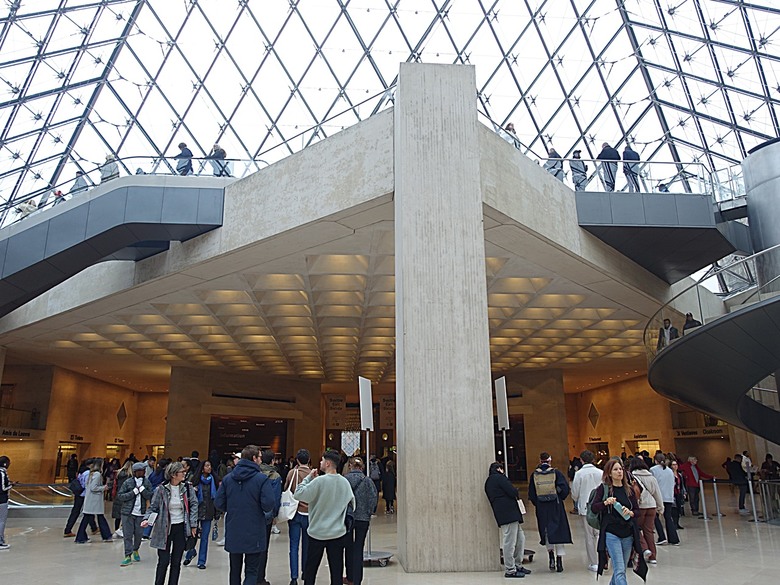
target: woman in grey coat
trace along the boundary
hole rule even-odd
[[[93,462],[89,469],[89,474],[85,483],[83,513],[83,517],[77,532],[75,542],[79,544],[83,544],[89,541],[86,532],[86,528],[89,523],[90,518],[94,517],[97,522],[103,542],[108,542],[112,541],[112,534],[104,515],[105,511],[104,494],[106,487],[103,482],[102,473],[103,460],[97,457]]]
[[[166,575],[169,571],[168,585],[177,585],[187,536],[196,537],[198,517],[198,503],[195,491],[190,484],[184,481],[185,473],[184,466],[179,462],[172,462],[165,470],[166,481],[155,490],[152,500],[141,525],[144,528],[149,525],[150,514],[154,513],[158,514],[152,523],[153,527],[149,546],[158,550],[158,560],[154,585],[164,585]]]

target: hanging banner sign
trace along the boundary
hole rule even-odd
[[[396,421],[396,413],[395,396],[380,396],[380,428],[390,430],[395,429]]]
[[[342,430],[346,428],[346,395],[329,395],[326,397],[327,409],[327,415],[328,421],[327,428]]]

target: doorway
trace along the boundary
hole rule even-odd
[[[55,469],[55,482],[67,481],[67,464],[73,454],[74,455],[79,456],[79,446],[74,443],[65,443],[61,442],[58,446]]]
[[[124,462],[127,446],[122,444],[106,444],[106,460],[110,461],[115,458],[122,464]]]
[[[595,458],[594,464],[601,469],[610,456],[609,447],[609,442],[596,442],[594,443],[585,443],[586,448],[595,454]]]

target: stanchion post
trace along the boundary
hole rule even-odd
[[[725,515],[721,513],[719,505],[719,501],[717,485],[717,481],[714,477],[713,479],[713,483],[714,497],[716,509],[716,517],[721,517]]]
[[[707,513],[705,497],[703,480],[699,479],[699,487],[700,491],[699,495],[700,499],[700,503],[702,508],[703,515],[702,519],[706,521],[712,520]]]
[[[752,482],[752,478],[750,473],[748,473],[748,486],[749,490],[753,514],[753,518],[754,522],[758,523],[758,517],[756,508],[755,499]]]

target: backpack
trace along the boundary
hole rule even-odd
[[[78,477],[75,477],[68,485],[68,489],[72,492],[74,496],[81,496],[84,491],[84,489],[79,481]]]
[[[556,486],[556,482],[557,476],[555,468],[550,467],[545,473],[538,468],[533,474],[533,479],[536,492],[537,500],[541,502],[547,502],[556,501],[558,497]]]
[[[601,514],[597,514],[591,510],[591,506],[595,500],[595,496],[598,489],[598,486],[593,489],[589,495],[587,504],[586,515],[586,520],[589,526],[595,529],[599,530],[601,526]],[[604,490],[602,502],[607,499],[609,492],[608,486],[606,484],[602,483]]]
[[[381,478],[381,474],[378,462],[372,460],[369,465],[370,473],[369,471],[369,476],[371,480],[378,480]]]

